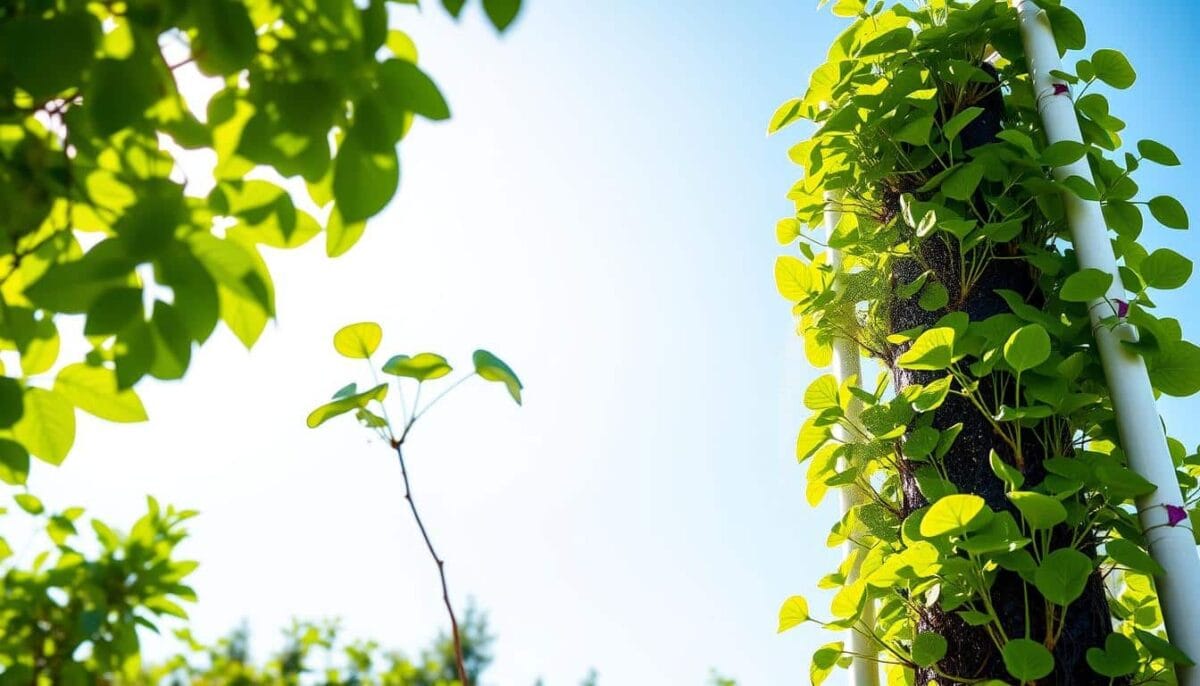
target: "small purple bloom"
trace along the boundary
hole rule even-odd
[[[1186,509],[1183,507],[1176,505],[1165,504],[1164,506],[1167,511],[1168,521],[1168,525],[1172,527],[1187,519],[1188,515]]]
[[[1129,303],[1120,299],[1114,299],[1116,306],[1116,313],[1119,318],[1123,319],[1127,316],[1129,309]]]
[[[1066,94],[1070,91],[1067,85],[1063,83],[1054,83],[1053,86],[1053,95],[1061,95]]]

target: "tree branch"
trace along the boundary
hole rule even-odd
[[[443,600],[450,619],[458,676],[462,686],[470,686],[465,669],[460,634],[456,618],[449,595],[444,569],[444,560],[438,556],[416,507],[412,494],[403,454],[402,438],[392,443],[397,454],[405,489],[404,496],[410,507],[413,516],[429,552],[437,567],[443,594]]]

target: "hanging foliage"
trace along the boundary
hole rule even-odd
[[[833,13],[852,19],[813,74],[806,94],[782,105],[770,120],[770,133],[805,119],[818,129],[788,153],[804,174],[788,193],[797,211],[777,224],[778,241],[799,251],[779,259],[775,272],[780,292],[793,304],[808,361],[817,367],[830,364],[834,339],[851,339],[882,368],[877,380],[818,377],[803,396],[811,415],[800,430],[796,456],[808,469],[807,498],[815,507],[831,489],[855,489],[863,497],[830,532],[829,545],[855,542],[846,559],[818,585],[836,591],[828,613],[811,613],[800,596],[783,603],[780,631],[808,622],[867,635],[877,650],[870,658],[886,664],[892,684],[1027,683],[1083,684],[1174,683],[1174,668],[1192,661],[1167,641],[1151,578],[1159,568],[1147,553],[1133,500],[1154,488],[1129,468],[1116,431],[1110,395],[1093,341],[1086,303],[1105,296],[1112,276],[1078,268],[1064,217],[1063,193],[1101,202],[1129,298],[1107,301],[1104,326],[1135,326],[1140,338],[1129,346],[1145,357],[1155,389],[1164,395],[1187,396],[1200,390],[1200,348],[1183,339],[1178,320],[1156,314],[1153,291],[1183,287],[1192,273],[1192,261],[1166,248],[1150,252],[1138,242],[1143,230],[1187,229],[1188,215],[1178,199],[1143,193],[1132,177],[1142,163],[1175,166],[1180,160],[1156,140],[1127,142],[1102,90],[1133,86],[1137,74],[1120,51],[1100,49],[1058,77],[1068,84],[1048,96],[1074,98],[1085,142],[1047,145],[1025,63],[1016,12],[1000,0],[918,2],[907,5],[836,0]],[[1057,2],[1044,2],[1061,52],[1084,49],[1085,31],[1080,18]],[[1196,503],[1200,456],[1169,439],[1188,504]],[[852,658],[838,641],[816,651],[810,672],[815,685]],[[1094,177],[1055,181],[1051,169],[1086,158]],[[1190,526],[1196,510],[1170,513],[1169,526]],[[827,210],[840,217],[827,242],[820,230]],[[841,266],[833,270],[827,247],[842,251]]]

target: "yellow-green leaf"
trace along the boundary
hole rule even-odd
[[[109,368],[77,363],[63,368],[55,379],[54,390],[71,402],[74,406],[100,418],[115,422],[138,422],[147,420],[146,412],[140,399],[132,389],[119,390],[115,372]]]
[[[364,359],[370,357],[379,346],[382,336],[382,329],[379,324],[372,322],[361,322],[345,326],[335,333],[333,343],[336,351],[346,357],[356,359]]]

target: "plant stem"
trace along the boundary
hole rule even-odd
[[[404,496],[410,507],[413,516],[429,552],[437,567],[442,590],[442,597],[450,619],[457,671],[461,686],[470,686],[465,669],[460,634],[456,618],[449,595],[444,568],[444,560],[438,556],[416,507],[412,494],[403,454],[402,439],[393,443],[397,454],[405,489]]]

